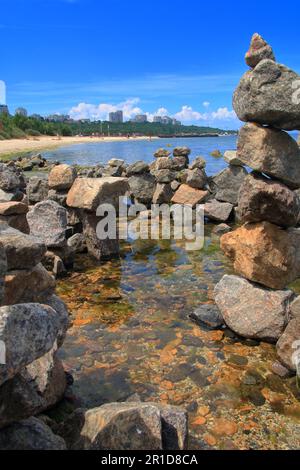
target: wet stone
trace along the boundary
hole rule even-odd
[[[203,324],[212,329],[220,328],[223,324],[223,318],[217,306],[213,304],[203,304],[192,312],[190,315],[191,319],[195,321],[198,324],[203,325]]]

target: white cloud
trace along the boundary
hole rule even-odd
[[[232,120],[237,119],[236,113],[232,110],[231,112],[227,107],[220,107],[222,108],[218,108],[218,110],[211,113],[211,119],[214,120]]]
[[[190,106],[184,105],[181,110],[174,115],[175,118],[183,122],[194,121],[199,121],[201,118],[202,120],[202,114],[198,112],[193,110],[194,109]]]
[[[124,120],[130,120],[137,114],[147,114],[148,121],[152,122],[154,116],[160,116],[171,115],[166,108],[162,107],[158,108],[154,113],[144,112],[140,106],[138,106],[140,102],[140,98],[130,98],[117,104],[101,103],[97,105],[83,102],[72,108],[69,112],[70,116],[74,119],[84,119],[88,118],[92,120],[106,120],[109,113],[118,110],[123,110]],[[235,112],[225,107],[221,107],[214,111],[202,113],[194,109],[188,105],[184,105],[180,110],[172,116],[184,123],[196,123],[200,125],[216,126],[220,127],[225,126],[231,126],[236,127],[238,122]]]
[[[205,108],[206,106],[206,108],[210,106],[210,102],[206,101],[205,101],[202,103]]]
[[[124,119],[129,120],[137,114],[143,113],[142,112],[141,108],[137,106],[140,100],[139,98],[132,98],[127,100],[116,105],[105,103],[101,103],[97,105],[86,103],[80,103],[76,106],[71,108],[69,112],[70,116],[74,119],[106,120],[109,113],[119,110],[123,110]]]

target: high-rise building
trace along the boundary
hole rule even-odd
[[[0,105],[6,105],[6,85],[4,81],[0,80]]]
[[[137,114],[133,120],[133,122],[140,123],[146,123],[148,121],[147,116],[148,115],[143,114],[139,114],[138,116]]]
[[[165,124],[172,124],[172,120],[171,118],[167,116],[163,116],[162,119],[162,123]]]
[[[120,123],[124,122],[123,121],[123,111],[119,110],[115,112],[110,112],[109,115],[109,122]]]
[[[156,123],[162,123],[162,117],[160,116],[154,116],[153,118],[153,122]]]
[[[2,114],[6,114],[8,115],[9,113],[8,106],[4,104],[0,104],[0,115]]]
[[[27,117],[28,114],[26,109],[22,107],[20,107],[15,110],[15,115],[20,115],[26,117]]]

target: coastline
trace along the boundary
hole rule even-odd
[[[139,140],[149,140],[148,136],[130,137],[129,139],[126,137],[113,136],[109,137],[84,137],[80,136],[70,137],[63,137],[59,138],[52,136],[42,136],[37,138],[15,139],[4,140],[0,141],[0,159],[2,160],[11,156],[34,151],[38,152],[61,147],[66,146],[79,144],[103,142],[111,142]],[[151,137],[152,140],[159,138],[157,137]]]

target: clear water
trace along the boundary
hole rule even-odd
[[[188,315],[199,305],[212,302],[214,286],[224,274],[232,272],[232,267],[219,248],[219,239],[211,233],[211,226],[207,225],[204,250],[187,252],[183,241],[136,241],[122,244],[122,258],[99,264],[84,254],[78,257],[73,272],[58,284],[58,293],[67,304],[74,320],[60,353],[65,369],[74,375],[73,399],[79,406],[95,407],[107,402],[126,400],[128,396],[138,393],[143,401],[152,401],[182,406],[189,411],[190,449],[295,449],[300,447],[300,395],[294,378],[283,380],[272,373],[271,366],[277,356],[274,345],[241,339],[228,330],[210,331],[193,323]]]
[[[212,157],[210,154],[213,150],[220,150],[221,154],[228,150],[232,150],[236,148],[236,144],[237,136],[226,136],[222,137],[184,138],[172,139],[156,139],[151,141],[147,140],[133,140],[118,142],[100,142],[74,145],[61,148],[42,153],[44,157],[49,160],[54,160],[69,164],[90,165],[103,164],[113,157],[122,159],[127,163],[132,163],[138,160],[142,160],[150,163],[153,159],[153,154],[157,148],[162,147],[169,149],[171,152],[174,147],[181,146],[188,146],[192,151],[190,159],[192,160],[198,156],[204,156],[207,162],[207,174],[210,175],[214,174],[226,167],[226,162],[221,158]]]

